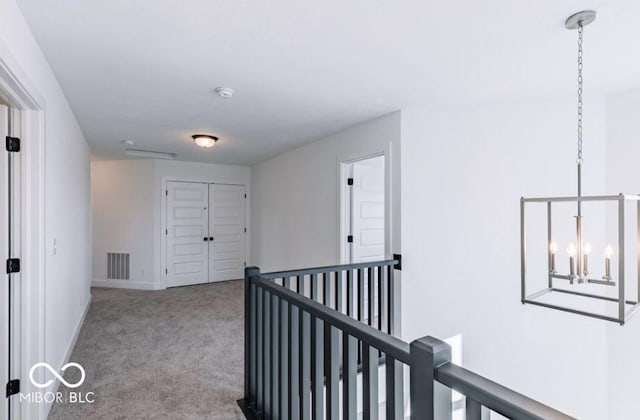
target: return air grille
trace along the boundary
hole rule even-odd
[[[107,253],[107,279],[118,280],[129,280],[130,266],[130,253]]]

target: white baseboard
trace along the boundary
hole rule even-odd
[[[84,323],[87,314],[91,305],[92,297],[90,293],[79,321],[76,326],[72,340],[71,340],[65,354],[64,358],[60,366],[62,366],[70,361],[69,360],[74,348],[81,329]]]
[[[88,312],[91,305],[92,297],[89,293],[89,297],[86,303],[80,318],[75,328],[73,336],[68,345],[64,355],[63,359],[59,365],[61,367],[67,364],[70,360],[71,355],[76,344],[79,334],[84,323]],[[57,391],[60,385],[60,381],[56,378],[52,384],[48,389],[52,389],[54,393]],[[46,403],[45,414],[47,417],[53,403]]]
[[[158,290],[158,286],[154,283],[123,280],[108,280],[94,279],[92,282],[92,287],[115,288],[129,289],[148,290]]]

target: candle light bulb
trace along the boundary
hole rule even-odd
[[[567,252],[570,257],[575,257],[577,253],[577,250],[574,244],[572,243],[571,242],[567,249]]]
[[[611,245],[607,245],[605,249],[605,257],[610,259],[613,255],[613,249]]]
[[[586,242],[583,247],[583,275],[586,277],[589,273],[589,256],[592,250],[591,244],[588,242]]]
[[[551,241],[553,242],[550,242],[549,249],[552,254],[555,254],[558,250],[558,246],[556,242],[555,241]]]

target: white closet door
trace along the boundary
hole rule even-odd
[[[353,177],[351,217],[351,223],[353,239],[352,248],[352,263],[383,260],[385,256],[385,202],[384,157],[378,157],[353,163]]]
[[[210,234],[214,239],[210,244],[210,273],[209,277],[212,282],[244,278],[245,256],[245,229],[246,225],[245,218],[245,187],[236,185],[211,184],[209,188],[210,210],[209,218],[210,228]]]
[[[9,358],[9,274],[5,274],[4,267],[3,268],[0,284],[0,384],[5,384],[10,380],[8,368]],[[9,258],[8,249],[9,244],[8,207],[9,186],[8,173],[8,153],[3,145],[0,151],[0,261],[4,262]],[[0,105],[0,138],[4,140],[8,133],[8,109],[5,105]],[[8,399],[3,396],[0,399],[0,418],[8,418]]]
[[[176,182],[167,182],[167,287],[204,283],[208,282],[209,275],[208,234],[208,184],[204,183]]]

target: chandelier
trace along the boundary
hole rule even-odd
[[[521,302],[623,324],[638,310],[640,298],[640,195],[616,195],[582,196],[582,174],[583,154],[582,150],[583,118],[583,28],[596,19],[596,11],[586,10],[570,16],[565,23],[565,27],[578,33],[577,83],[577,197],[552,197],[520,198],[521,263]],[[601,257],[597,256],[590,242],[586,240],[588,235],[601,239],[603,243]],[[566,257],[559,256],[559,239],[566,240]],[[625,275],[638,278],[629,287],[625,289]],[[527,217],[526,209],[537,212],[538,219]],[[630,227],[635,227],[634,234],[625,239],[625,232]],[[599,225],[588,222],[599,218],[603,221]],[[606,238],[612,239],[615,245],[606,244]],[[541,219],[546,219],[546,232],[542,228],[545,223]],[[586,213],[593,217],[585,220]],[[528,294],[529,287],[535,292]],[[526,246],[535,242],[536,246]]]

